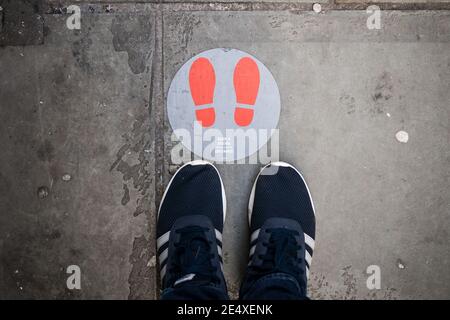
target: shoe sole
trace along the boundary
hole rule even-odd
[[[221,185],[221,189],[223,206],[223,221],[225,221],[227,204],[225,190],[223,182],[219,172],[217,168],[211,163],[207,161],[201,160],[195,160],[184,164],[178,169],[169,182],[169,183],[166,188],[161,200],[158,211],[157,219],[159,218],[159,214],[163,203],[169,189],[177,174],[185,167],[189,165],[195,166],[200,165],[209,165],[213,167],[216,171],[219,177]]]
[[[252,188],[249,200],[248,207],[248,217],[249,227],[251,224],[251,218],[253,209],[254,201],[256,186],[258,180],[261,174],[264,170],[270,166],[283,167],[289,167],[295,170],[301,178],[306,186],[311,203],[314,215],[315,217],[315,209],[314,205],[309,188],[302,174],[293,166],[285,162],[277,161],[279,162],[273,162],[268,164],[262,168],[261,168],[259,173],[256,178]]]

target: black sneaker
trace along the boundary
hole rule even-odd
[[[218,171],[212,164],[201,160],[196,160],[183,165],[175,174],[169,183],[162,198],[158,214],[157,229],[157,253],[159,258],[160,276],[162,283],[162,290],[187,285],[211,284],[220,288],[226,292],[226,286],[222,270],[223,266],[221,254],[223,224],[226,210],[226,199],[223,184]]]
[[[243,298],[257,280],[267,275],[276,274],[289,275],[297,280],[302,296],[306,297],[306,285],[313,253],[315,234],[315,214],[313,204],[309,190],[300,172],[292,166],[283,162],[274,162],[264,167],[257,177],[251,192],[248,209],[251,239],[249,263],[240,294]]]

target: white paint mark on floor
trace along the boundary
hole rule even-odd
[[[402,143],[407,143],[409,139],[409,135],[406,131],[400,130],[402,131],[398,131],[395,136],[398,141]]]
[[[156,265],[156,256],[157,255],[153,256],[152,257],[149,261],[147,265],[149,267],[155,267]]]
[[[313,6],[313,11],[316,13],[320,13],[322,8],[321,9],[321,4],[317,3],[316,2]]]

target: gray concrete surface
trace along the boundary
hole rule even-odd
[[[312,270],[311,292],[313,298],[449,298],[450,292],[448,285],[449,209],[449,62],[449,16],[447,12],[383,13],[383,30],[375,31],[365,28],[366,16],[360,12],[330,12],[324,15],[279,13],[192,13],[182,12],[165,16],[164,61],[166,88],[177,69],[188,58],[205,49],[223,46],[237,48],[255,55],[271,70],[278,83],[282,99],[282,111],[279,125],[281,158],[300,167],[310,184],[317,210],[317,245]],[[246,265],[246,255],[235,248],[245,248],[248,235],[246,223],[246,206],[251,184],[258,168],[248,165],[221,165],[221,170],[229,197],[228,219],[225,229],[225,269],[232,292],[237,288]],[[365,270],[370,265],[379,265],[382,273],[382,290],[367,290]],[[411,138],[405,145],[397,141],[395,135],[398,130],[406,130]],[[246,21],[243,33],[241,21]],[[407,267],[400,270],[399,263]]]
[[[248,12],[198,11],[179,11],[169,6],[123,4],[114,12],[91,12],[84,6],[82,31],[70,31],[65,26],[66,14],[44,14],[44,45],[0,48],[0,106],[2,121],[0,140],[3,147],[0,159],[0,298],[129,298],[152,299],[158,296],[154,241],[155,211],[164,188],[171,175],[171,131],[165,113],[164,98],[173,75],[186,60],[201,51],[216,47],[232,47],[252,53],[272,71],[280,89],[282,104],[279,126],[281,158],[298,166],[309,182],[317,210],[317,246],[311,271],[310,291],[312,298],[343,299],[450,298],[449,275],[449,189],[450,13],[446,11],[382,12],[382,30],[367,30],[365,11],[332,11],[317,15],[309,12],[269,11]],[[225,270],[231,294],[235,298],[246,262],[247,251],[246,206],[251,186],[259,165],[223,165],[218,166],[224,180],[229,206],[224,235]],[[72,264],[80,265],[82,272],[82,290],[67,290],[65,269]],[[381,271],[381,290],[371,290],[366,287],[366,267],[379,264]],[[409,133],[409,141],[401,144],[394,136],[399,129]]]
[[[101,16],[93,15],[84,17],[82,31],[71,31],[65,28],[66,17],[59,15],[45,16],[46,26],[45,46],[0,48],[0,100],[2,119],[1,133],[2,153],[1,157],[0,254],[0,298],[155,298],[154,268],[148,266],[154,253],[153,225],[154,217],[154,137],[150,98],[151,68],[153,61],[155,30],[154,13],[141,11],[139,15]],[[79,265],[82,272],[82,289],[71,291],[66,288],[66,268],[70,265]],[[48,196],[41,199],[36,192],[42,185],[49,190]],[[71,176],[70,182],[61,179],[66,173]]]

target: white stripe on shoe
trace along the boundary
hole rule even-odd
[[[160,254],[159,258],[159,262],[160,266],[164,263],[168,256],[168,248],[167,248]]]
[[[251,243],[258,238],[260,231],[260,229],[258,229],[254,231],[251,236],[250,243]]]
[[[169,239],[170,235],[170,231],[167,231],[166,233],[161,236],[157,239],[157,249],[161,248]]]
[[[176,281],[175,280],[174,286],[178,285],[179,284],[187,281],[191,281],[195,276],[197,274],[191,273],[189,274],[188,274],[182,277]]]
[[[159,262],[161,269],[161,278],[162,280],[164,276],[166,271],[166,266],[164,265],[168,257],[168,249],[170,248],[166,248],[159,256]],[[158,250],[165,244],[169,241],[170,235],[170,231],[168,231],[157,239],[157,248]],[[222,236],[221,232],[216,229],[215,228],[215,233],[216,239],[220,241],[222,244]],[[217,248],[219,256],[222,258],[222,250],[221,246],[217,243]]]
[[[309,267],[310,265],[311,267],[312,257],[306,249],[305,251],[305,260]]]
[[[252,246],[250,250],[249,255],[250,259],[251,259],[254,253],[256,248],[256,244]]]
[[[222,236],[221,232],[216,229],[215,228],[215,233],[216,239],[220,241],[222,244]]]
[[[160,278],[161,276],[161,280],[162,282],[166,273],[166,264],[162,269],[161,267]]]
[[[304,234],[305,240],[305,244],[309,246],[312,250],[314,250],[315,242],[315,240],[311,237],[305,233]]]

